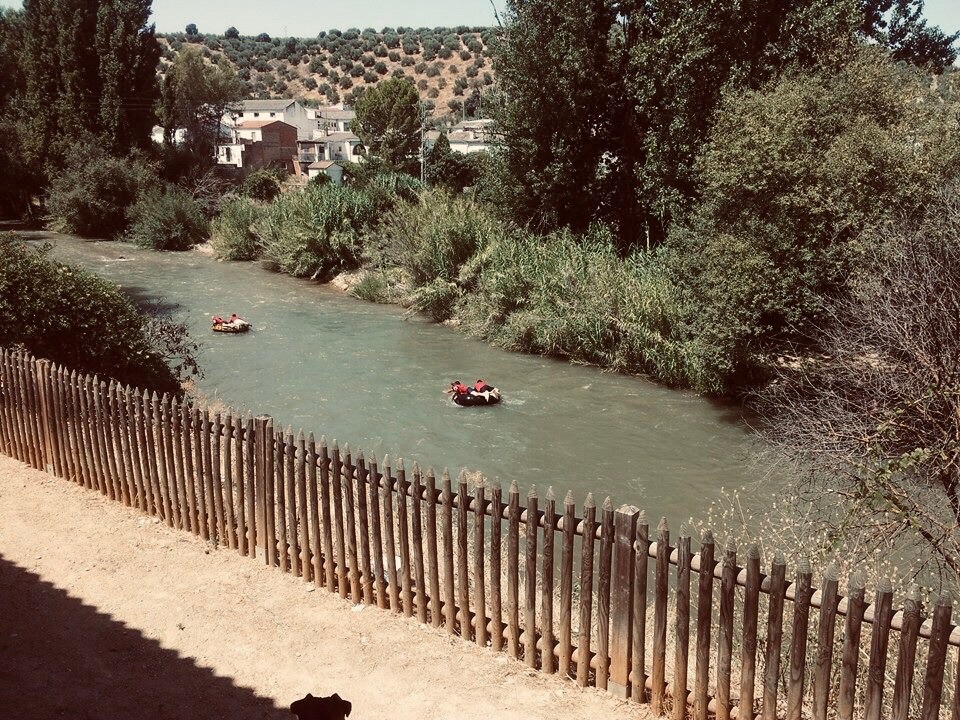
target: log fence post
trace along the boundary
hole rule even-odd
[[[610,666],[607,690],[621,699],[629,696],[633,630],[635,554],[634,545],[640,509],[634,506],[624,504],[616,512],[614,518],[614,550],[611,589],[610,646],[609,644]]]

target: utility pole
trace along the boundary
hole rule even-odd
[[[424,187],[426,184],[426,159],[425,136],[425,126],[426,110],[422,99],[419,103],[421,118],[421,124],[420,128],[421,134],[420,152],[421,178],[421,183]]]

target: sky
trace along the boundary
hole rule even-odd
[[[488,26],[496,23],[490,0],[271,0],[153,0],[154,20],[160,32],[183,31],[187,23],[195,23],[201,32],[221,34],[227,27],[236,26],[244,36],[266,32],[275,36],[315,37],[320,30],[374,27],[378,30],[387,26],[431,27],[464,25],[471,26]],[[931,24],[938,25],[948,32],[960,29],[960,0],[926,0],[925,13]],[[0,0],[0,6],[22,7],[22,0]],[[494,0],[501,11],[507,0]]]

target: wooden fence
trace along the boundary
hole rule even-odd
[[[816,590],[810,566],[802,560],[789,578],[783,556],[776,554],[765,575],[755,544],[739,557],[736,547],[717,548],[709,531],[694,554],[689,536],[681,530],[674,546],[665,520],[652,533],[642,512],[630,505],[614,509],[609,499],[597,507],[589,495],[579,513],[569,492],[559,506],[551,489],[541,498],[532,487],[522,504],[518,487],[476,482],[471,490],[463,473],[454,485],[449,475],[391,462],[277,428],[271,418],[214,414],[195,406],[70,371],[22,353],[0,352],[0,451],[163,520],[169,526],[188,531],[293,574],[348,599],[411,616],[548,673],[557,673],[582,686],[593,685],[674,718],[827,718],[960,719],[960,672],[951,680],[944,667],[955,666],[960,632],[952,623],[952,601],[945,595],[934,602],[928,617],[915,593],[896,611],[889,583],[880,582],[869,604],[862,577],[852,576],[843,597],[835,568],[827,567]]]

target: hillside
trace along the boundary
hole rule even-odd
[[[366,88],[375,86],[381,79],[404,76],[413,80],[434,117],[447,114],[470,117],[479,116],[481,105],[494,82],[491,55],[500,31],[493,28],[455,28],[415,29],[393,28],[321,32],[317,38],[272,38],[265,34],[254,37],[240,36],[232,28],[223,35],[175,33],[159,37],[163,51],[160,70],[164,72],[180,51],[189,46],[197,47],[211,63],[232,63],[238,75],[248,84],[251,98],[295,97],[320,104],[353,103]]]

